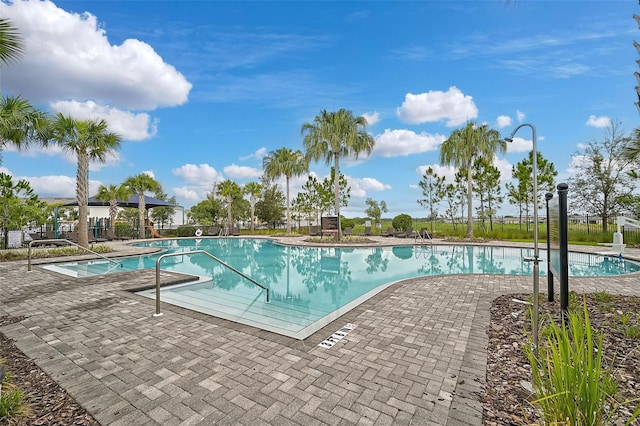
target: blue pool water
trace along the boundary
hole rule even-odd
[[[404,279],[423,276],[472,273],[526,275],[532,274],[532,264],[524,261],[523,257],[533,257],[533,249],[484,246],[438,245],[354,248],[283,246],[267,239],[231,238],[207,239],[185,239],[153,241],[136,245],[163,249],[159,254],[122,259],[122,269],[104,260],[57,264],[50,269],[76,276],[87,276],[115,272],[155,268],[156,260],[160,254],[205,250],[270,289],[271,303],[265,303],[263,291],[244,278],[201,254],[164,258],[160,269],[201,276],[202,282],[162,290],[162,301],[217,316],[257,326],[293,337],[303,338],[391,284]],[[602,276],[626,274],[640,271],[640,264],[599,255],[569,253],[569,276]],[[541,251],[541,274],[546,274],[546,251]],[[148,297],[154,297],[153,290],[139,293]]]

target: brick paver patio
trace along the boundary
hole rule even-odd
[[[487,336],[490,302],[500,294],[531,291],[531,276],[487,275],[442,276],[406,280],[395,284],[305,340],[300,341],[164,304],[162,317],[153,317],[154,302],[125,290],[155,283],[154,270],[78,279],[62,276],[36,267],[28,273],[25,261],[0,263],[0,315],[25,316],[23,321],[0,328],[1,332],[16,340],[16,344],[104,425],[183,425],[200,424],[283,425],[482,425],[481,397],[485,380]],[[571,278],[570,287],[577,292],[603,290],[616,294],[640,294],[640,274],[611,278]],[[348,322],[358,327],[328,350],[317,345]],[[162,279],[170,282],[181,277],[166,272]],[[640,259],[640,250],[627,250],[633,258]]]

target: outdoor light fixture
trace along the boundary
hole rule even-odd
[[[517,131],[521,128],[526,126],[531,128],[533,134],[532,161],[533,185],[533,192],[534,206],[533,210],[534,230],[534,258],[526,257],[523,259],[528,262],[533,262],[533,318],[532,331],[534,346],[534,350],[537,356],[538,340],[538,329],[539,323],[538,319],[539,313],[539,264],[538,227],[538,204],[537,181],[537,146],[536,129],[534,125],[526,123],[522,123],[514,129],[509,137],[504,139],[507,142],[511,143]]]

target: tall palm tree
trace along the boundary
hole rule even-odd
[[[24,48],[23,40],[16,27],[14,27],[10,20],[5,18],[0,18],[0,62],[7,64],[15,60],[23,54]]]
[[[79,121],[59,113],[52,124],[50,137],[52,141],[60,145],[63,149],[76,155],[77,161],[76,194],[78,205],[78,243],[83,247],[88,248],[88,225],[87,221],[89,181],[89,161],[105,162],[108,155],[119,149],[121,140],[120,136],[108,131],[108,123],[104,120],[89,120]]]
[[[440,163],[443,165],[452,165],[456,167],[465,169],[467,173],[467,206],[468,210],[467,219],[467,238],[473,238],[473,210],[472,201],[473,197],[472,188],[473,179],[472,177],[474,160],[484,157],[492,161],[497,151],[503,155],[506,151],[506,142],[500,139],[499,132],[490,128],[485,124],[479,126],[474,122],[469,122],[464,128],[453,131],[449,138],[441,144],[440,155]]]
[[[110,184],[109,186],[101,185],[95,198],[104,201],[109,202],[110,227],[115,233],[115,221],[118,210],[118,204],[119,200],[127,200],[132,193],[129,187],[122,185],[118,185]]]
[[[218,194],[223,197],[226,203],[227,211],[228,231],[231,232],[233,228],[232,207],[232,202],[234,198],[242,193],[242,190],[239,185],[235,182],[231,180],[227,179],[219,184],[217,187]]]
[[[20,149],[26,148],[32,142],[37,142],[43,145],[47,143],[48,118],[46,114],[33,107],[29,102],[19,96],[15,97],[2,97],[0,100],[0,166],[2,163],[2,151],[5,145],[11,144]]]
[[[640,128],[636,128],[633,133],[628,143],[624,152],[627,159],[631,161],[635,161],[640,165]],[[630,176],[635,179],[640,179],[640,173],[636,170],[631,170],[629,173]]]
[[[255,206],[259,196],[262,194],[263,187],[260,183],[256,182],[248,182],[244,187],[244,193],[250,196],[250,200],[249,198],[250,204],[250,218],[251,216],[250,230],[253,234],[254,230]]]
[[[308,171],[309,161],[300,150],[294,151],[288,148],[284,147],[274,151],[272,151],[263,158],[263,167],[265,175],[271,179],[275,179],[281,176],[285,176],[286,182],[286,188],[287,206],[286,210],[287,224],[287,233],[291,234],[290,199],[290,178],[294,176],[299,176]]]
[[[123,184],[124,186],[128,187],[130,191],[136,193],[138,196],[139,224],[139,238],[143,240],[146,236],[145,231],[145,212],[146,208],[145,197],[145,192],[155,192],[163,190],[160,183],[146,173],[142,173],[137,175],[127,178]]]
[[[372,152],[375,142],[374,138],[366,132],[367,121],[363,116],[355,117],[351,111],[341,109],[336,112],[329,112],[322,110],[319,115],[315,117],[313,123],[304,123],[300,132],[304,135],[304,143],[306,155],[310,160],[317,161],[323,157],[328,166],[333,162],[335,171],[334,192],[335,211],[338,218],[338,239],[341,239],[340,224],[340,193],[339,180],[340,175],[339,160],[343,157],[357,159],[360,153],[364,152],[368,155]]]

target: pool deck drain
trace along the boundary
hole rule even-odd
[[[16,345],[74,397],[103,425],[188,425],[192,424],[371,425],[397,424],[438,425],[481,425],[483,387],[486,371],[487,330],[491,301],[500,294],[531,291],[531,276],[481,275],[440,276],[407,280],[396,283],[304,340],[300,341],[169,305],[163,306],[164,316],[153,318],[154,302],[125,290],[154,284],[154,271],[123,273],[104,278],[71,279],[37,268],[27,275],[25,262],[0,262],[0,315],[27,316],[24,321],[0,327],[0,332],[16,340]],[[640,295],[639,274],[604,278],[571,278],[570,285],[574,291],[606,291],[613,294]],[[328,350],[317,345],[347,323],[359,325]],[[628,257],[640,258],[640,251],[625,250]]]

